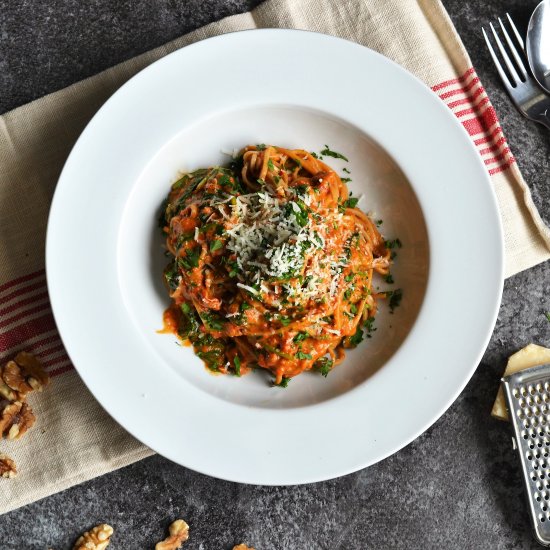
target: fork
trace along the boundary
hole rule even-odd
[[[519,53],[500,17],[498,18],[501,31],[515,64],[510,57],[491,22],[490,26],[493,36],[508,73],[506,73],[493,48],[484,28],[482,30],[488,49],[502,81],[515,106],[527,118],[543,125],[550,129],[550,98],[544,93],[530,73],[526,68],[526,58],[524,42],[509,14],[507,14],[508,21],[521,53]]]

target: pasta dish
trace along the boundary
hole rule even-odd
[[[246,146],[229,167],[212,167],[185,174],[174,184],[163,208],[160,222],[171,261],[163,274],[173,303],[164,316],[165,328],[193,346],[195,352],[212,371],[240,376],[255,368],[267,369],[273,373],[275,384],[285,386],[292,377],[311,369],[325,375],[344,358],[346,348],[355,347],[363,338],[363,331],[371,330],[377,307],[377,298],[388,296],[373,289],[373,272],[389,277],[392,251],[369,216],[357,207],[358,198],[350,196],[345,180],[313,153],[272,146]]]

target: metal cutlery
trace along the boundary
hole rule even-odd
[[[526,58],[524,42],[508,13],[507,18],[515,41],[518,47],[516,47],[503,21],[499,17],[499,24],[506,46],[502,42],[494,26],[490,23],[491,32],[505,66],[502,65],[484,28],[482,29],[485,40],[491,56],[504,85],[513,102],[521,113],[526,117],[545,126],[550,129],[550,97],[544,93],[526,67]]]
[[[530,19],[527,32],[526,45],[526,52],[530,67],[533,75],[541,87],[548,93],[550,93],[550,0],[542,0],[535,9]]]

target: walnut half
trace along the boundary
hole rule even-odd
[[[12,478],[17,475],[17,471],[16,466],[14,461],[4,454],[0,453],[0,477],[7,478]]]
[[[34,425],[36,419],[29,405],[25,402],[18,401],[12,402],[7,402],[0,399],[0,438],[5,437],[8,439],[18,439],[24,435],[26,431]]]
[[[14,360],[8,362],[0,367],[0,395],[11,401],[24,400],[27,394],[34,390],[39,391],[49,383],[49,377],[36,357],[27,352],[19,352]]]
[[[85,532],[76,542],[72,550],[104,550],[109,545],[111,536],[113,535],[114,530],[109,524],[99,524],[89,531]]]
[[[181,548],[182,544],[188,539],[189,533],[189,527],[185,521],[179,519],[172,523],[169,528],[169,537],[155,545],[155,550],[175,550]]]

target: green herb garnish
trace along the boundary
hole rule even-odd
[[[323,357],[315,362],[313,366],[314,370],[318,371],[319,372],[326,378],[328,374],[332,368],[333,364],[332,360],[326,357]]]
[[[386,292],[386,296],[390,297],[389,304],[390,312],[393,313],[395,308],[396,308],[400,305],[402,298],[402,291],[401,289],[397,289],[395,290]]]
[[[223,247],[223,243],[221,240],[217,239],[210,243],[210,251],[213,252],[222,248]]]
[[[351,347],[355,347],[360,343],[363,341],[363,330],[358,326],[356,331],[354,335],[348,338],[348,341]]]
[[[325,144],[325,150],[324,148],[321,152],[320,151],[321,155],[325,155],[334,158],[338,158],[344,160],[348,163],[348,158],[346,157],[342,154],[331,150],[328,145]]]
[[[283,376],[280,383],[279,384],[275,384],[276,386],[284,388],[287,388],[289,383],[291,379],[290,377]]]
[[[357,206],[359,199],[356,197],[349,197],[343,204],[344,208],[354,208]]]
[[[389,250],[396,248],[402,248],[402,244],[399,238],[395,238],[397,239],[390,240],[386,240],[385,243],[386,248],[391,249]]]

